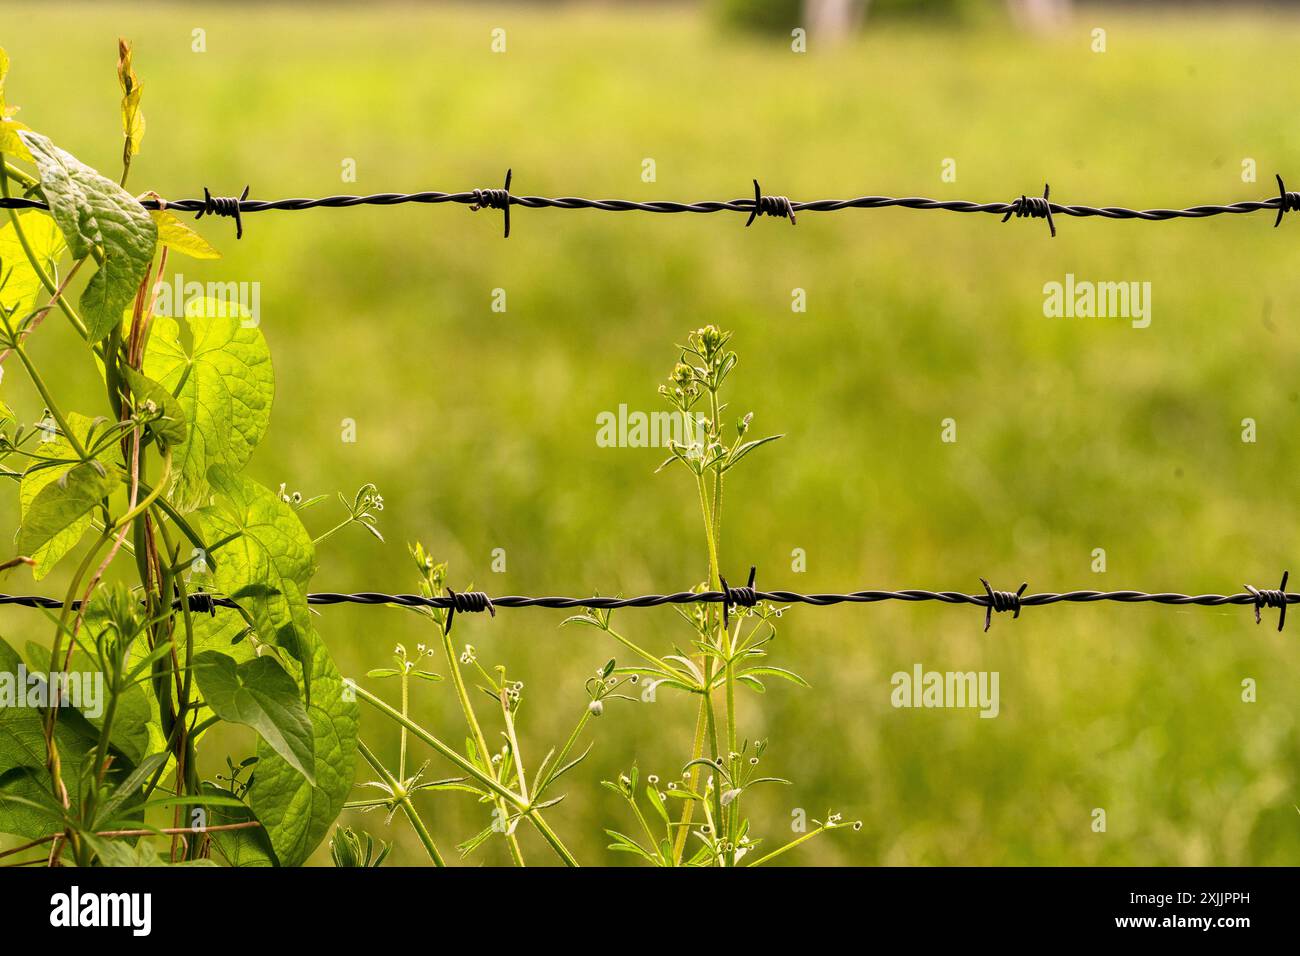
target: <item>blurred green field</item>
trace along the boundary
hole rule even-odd
[[[385,545],[354,528],[322,548],[315,590],[409,590],[416,584],[404,542],[417,539],[451,562],[453,581],[499,594],[642,593],[691,586],[707,573],[696,498],[683,473],[654,474],[659,450],[597,448],[595,417],[620,405],[650,411],[687,331],[710,322],[736,331],[731,412],[787,437],[751,457],[729,483],[722,558],[734,580],[756,563],[761,585],[806,590],[1008,587],[1234,591],[1297,568],[1296,421],[1300,417],[1297,220],[1273,231],[1271,214],[1156,224],[1061,219],[1053,242],[1043,223],[901,210],[801,215],[796,229],[781,220],[516,210],[507,242],[497,213],[410,206],[248,216],[242,243],[227,220],[200,223],[226,258],[179,264],[187,279],[259,280],[278,386],[271,431],[249,473],[308,495],[379,484]],[[836,50],[791,54],[787,40],[729,36],[692,10],[486,7],[53,4],[9,3],[3,40],[13,62],[7,93],[26,121],[89,163],[113,171],[120,151],[114,40],[133,39],[149,128],[130,185],[174,197],[251,188],[254,197],[497,186],[509,165],[515,193],[681,199],[745,197],[752,179],[798,199],[875,194],[999,200],[1051,186],[1060,201],[1156,206],[1269,197],[1274,170],[1300,182],[1300,130],[1279,112],[1298,90],[1288,58],[1271,55],[1300,25],[1273,15],[1147,19],[1088,9],[1060,36],[886,28]],[[742,732],[771,739],[765,769],[795,782],[752,797],[758,835],[784,840],[794,808],[864,820],[863,830],[820,837],[787,860],[814,864],[1294,864],[1300,861],[1300,736],[1296,631],[1254,625],[1250,609],[1064,606],[1000,616],[986,635],[979,608],[893,604],[789,611],[772,657],[810,680],[810,691],[781,683],[742,702]],[[582,681],[616,649],[592,629],[558,628],[563,612],[509,611],[457,621],[456,636],[524,682],[521,742],[530,768],[569,731],[585,703]],[[584,863],[620,863],[601,830],[634,825],[599,782],[630,766],[672,777],[689,754],[694,708],[663,694],[659,703],[609,706],[552,822]],[[326,608],[319,626],[345,674],[358,675],[432,635],[406,611]],[[999,671],[1001,716],[892,708],[889,675],[920,662],[926,669]],[[1153,323],[1043,317],[1043,284],[1078,279],[1152,282]],[[99,396],[96,374],[63,322],[49,321],[34,346],[65,393]],[[449,793],[423,800],[435,835],[446,849],[489,822],[470,798]],[[631,637],[658,650],[686,637],[674,611],[662,609],[615,615]],[[421,687],[415,716],[455,740],[464,735],[449,684]],[[423,861],[404,821],[350,820],[397,844],[393,862]],[[0,610],[0,633],[21,640],[38,634],[31,611]],[[363,737],[391,756],[396,735],[364,713]],[[33,420],[41,405],[12,375],[5,394]],[[57,575],[38,585],[15,573],[3,589],[58,594]],[[325,506],[305,517],[315,532],[338,520]],[[1090,52],[1090,29],[1107,29],[1108,53]],[[507,29],[508,53],[489,52],[492,28]],[[958,442],[940,443],[940,421],[957,419]],[[1244,157],[1258,162],[1259,183],[1240,181]],[[1258,681],[1258,703],[1241,702],[1242,679]],[[790,311],[793,288],[807,290],[807,313]],[[206,30],[207,53],[190,52],[193,28]],[[1091,572],[1093,548],[1106,549],[1108,572]],[[508,312],[490,311],[494,288],[507,290]],[[1241,442],[1245,417],[1258,422],[1258,443]],[[1092,832],[1092,809],[1107,810],[1108,832]],[[642,159],[656,160],[657,183],[641,182]],[[790,571],[794,548],[807,551],[807,573]],[[357,443],[339,440],[345,418],[357,421]],[[943,159],[956,159],[957,182],[940,181]],[[347,158],[357,161],[357,183],[339,181]],[[505,549],[507,572],[490,570],[495,548]],[[550,862],[529,832],[529,859]],[[506,862],[493,844],[474,861]],[[7,499],[0,531],[17,524]]]

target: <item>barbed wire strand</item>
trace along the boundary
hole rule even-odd
[[[1050,187],[1045,186],[1042,197],[1022,195],[1010,202],[979,203],[965,200],[943,200],[921,197],[862,196],[848,199],[822,199],[799,202],[784,196],[764,194],[754,179],[754,198],[689,202],[662,200],[644,201],[515,195],[510,192],[512,170],[507,171],[503,188],[478,188],[461,192],[385,193],[267,200],[249,199],[247,185],[239,197],[214,197],[206,186],[203,198],[172,200],[149,198],[139,200],[143,208],[229,217],[236,221],[236,238],[243,238],[243,214],[271,211],[298,211],[317,208],[343,208],[365,205],[388,206],[411,203],[435,205],[450,203],[470,206],[471,211],[490,209],[503,211],[505,238],[510,236],[510,207],[584,209],[612,212],[646,212],[659,214],[738,212],[747,214],[746,227],[762,216],[787,219],[794,226],[798,213],[893,208],[1001,215],[1003,223],[1012,218],[1046,219],[1051,237],[1056,237],[1055,216],[1119,220],[1160,221],[1255,213],[1263,210],[1276,211],[1275,228],[1286,213],[1300,210],[1300,192],[1287,191],[1281,176],[1277,174],[1278,195],[1267,199],[1223,204],[1204,204],[1181,208],[1137,208],[1067,204],[1049,201]],[[29,197],[0,197],[0,209],[50,209],[46,200]]]
[[[728,587],[723,579],[723,590],[685,591],[629,597],[491,596],[479,591],[456,592],[449,589],[446,595],[368,592],[345,593],[321,592],[307,594],[308,605],[324,606],[345,604],[449,609],[445,627],[449,631],[454,614],[489,612],[494,617],[497,608],[530,608],[606,610],[699,604],[723,604],[725,614],[735,607],[753,607],[762,602],[822,607],[843,604],[869,604],[889,601],[930,602],[970,605],[986,609],[984,630],[988,631],[994,613],[1009,612],[1018,619],[1022,609],[1066,603],[1111,602],[1125,604],[1147,603],[1174,606],[1253,606],[1257,625],[1265,608],[1279,608],[1278,631],[1283,629],[1288,605],[1300,603],[1300,593],[1285,591],[1290,572],[1284,572],[1279,589],[1267,589],[1246,585],[1243,592],[1228,594],[1194,594],[1132,590],[1076,590],[1064,592],[1025,593],[1026,583],[1016,591],[995,591],[983,578],[984,593],[914,589],[892,590],[863,590],[840,593],[804,593],[785,590],[761,590],[754,587],[754,569],[745,587]],[[238,607],[233,599],[204,592],[187,595],[192,612],[215,614],[216,609]],[[61,609],[65,603],[55,598],[0,594],[0,604],[52,610]],[[73,601],[71,609],[79,610],[81,602]]]

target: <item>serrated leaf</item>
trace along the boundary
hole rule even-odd
[[[206,705],[222,720],[251,727],[272,750],[314,785],[315,779],[312,727],[295,681],[272,657],[266,656],[239,663],[225,653],[206,651],[192,658],[193,672]]]
[[[147,212],[124,188],[85,165],[41,135],[26,129],[17,133],[32,155],[51,214],[63,232],[74,257],[82,258],[97,250],[102,254],[102,263],[80,296],[81,313],[93,343],[103,339],[116,326],[125,307],[133,298],[150,265],[156,245],[157,229]]]
[[[268,427],[274,392],[274,380],[269,351],[260,329],[244,325],[240,314],[223,314],[224,306],[214,300],[202,299],[186,303],[186,317],[194,342],[190,351],[181,343],[179,322],[165,315],[156,316],[144,359],[143,372],[177,397],[189,426],[187,438],[174,449],[173,465],[176,475],[171,492],[173,505],[183,512],[192,510],[206,499],[209,488],[206,475],[214,465],[237,471],[243,468]]]

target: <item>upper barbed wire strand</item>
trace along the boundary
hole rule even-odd
[[[1036,197],[1022,197],[1011,202],[980,203],[964,200],[943,200],[921,197],[862,196],[844,199],[822,199],[800,202],[767,195],[721,201],[684,202],[665,200],[642,201],[575,197],[550,197],[508,194],[507,190],[475,189],[459,192],[384,193],[270,200],[210,196],[200,199],[140,199],[145,209],[212,214],[215,202],[221,214],[230,216],[269,211],[297,211],[316,208],[344,208],[363,205],[436,204],[452,203],[482,208],[491,199],[493,207],[508,210],[510,206],[667,214],[737,212],[753,216],[776,213],[794,220],[794,213],[893,208],[991,214],[999,216],[1025,214],[1027,210],[1077,218],[1097,217],[1118,220],[1164,221],[1274,211],[1279,217],[1297,208],[1295,194],[1286,192],[1279,177],[1279,195],[1268,199],[1176,208],[1137,209],[1128,207],[1063,204]],[[0,209],[49,209],[44,200],[22,197],[0,197]],[[237,218],[237,227],[242,234],[242,220]]]

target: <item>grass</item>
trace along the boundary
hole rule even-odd
[[[250,473],[308,495],[377,484],[385,545],[351,527],[322,547],[319,588],[406,590],[413,582],[404,541],[418,539],[450,562],[452,579],[496,593],[629,593],[689,587],[707,573],[696,501],[657,467],[659,450],[597,448],[595,417],[623,403],[647,412],[687,330],[711,322],[733,330],[741,362],[732,408],[787,436],[730,482],[722,568],[734,581],[756,563],[761,585],[802,589],[929,586],[956,589],[1100,587],[1225,591],[1274,581],[1295,560],[1292,430],[1299,413],[1294,220],[1274,232],[1269,215],[1161,224],[1062,219],[1053,242],[1042,223],[903,211],[805,216],[742,228],[740,216],[665,217],[517,210],[506,242],[496,213],[408,207],[248,216],[241,244],[225,220],[201,224],[227,255],[219,264],[184,263],[186,278],[258,280],[279,386],[272,426]],[[1042,41],[995,33],[880,31],[837,51],[794,56],[782,44],[725,36],[687,10],[372,7],[44,5],[13,3],[8,97],[26,120],[88,162],[112,169],[121,143],[112,72],[117,35],[133,38],[149,127],[131,184],[176,197],[251,187],[255,197],[497,185],[510,165],[516,192],[687,199],[744,197],[750,178],[796,198],[877,193],[995,200],[1051,188],[1064,201],[1160,206],[1269,196],[1273,170],[1300,181],[1300,135],[1276,116],[1297,82],[1284,59],[1259,55],[1297,22],[1268,16],[1166,20],[1087,11],[1073,31]],[[913,864],[1284,864],[1300,854],[1300,732],[1293,700],[1300,662],[1293,635],[1253,625],[1249,608],[1062,607],[1000,616],[986,636],[978,608],[887,606],[792,610],[784,619],[777,652],[813,689],[777,685],[741,711],[793,787],[755,791],[746,812],[772,832],[798,808],[864,820],[863,832],[809,842],[783,862]],[[562,741],[609,646],[587,628],[558,628],[564,612],[507,612],[458,620],[454,636],[526,682],[526,734]],[[673,778],[696,719],[690,702],[665,700],[650,714],[616,706],[595,723],[596,746],[549,816],[580,860],[616,862],[601,828],[622,826],[623,798],[598,786],[631,766]],[[334,607],[319,622],[344,673],[359,674],[426,637],[427,623],[403,611]],[[1002,715],[893,709],[888,677],[919,662],[929,669],[1000,671]],[[1153,283],[1153,324],[1043,318],[1042,285],[1065,276]],[[422,795],[426,821],[447,847],[483,828],[485,811],[467,798]],[[641,646],[666,648],[681,626],[671,608],[623,614],[620,623]],[[461,709],[445,683],[421,689],[411,714],[424,727],[454,727]],[[392,863],[426,859],[409,827],[348,819],[397,843]],[[49,368],[72,334],[53,319],[31,346]],[[87,366],[56,369],[56,392],[99,394]],[[25,639],[32,612],[8,610],[0,631]],[[15,389],[11,404],[35,419],[40,401]],[[1107,27],[1109,53],[1090,53],[1090,28]],[[506,27],[509,53],[489,53],[489,30]],[[1260,183],[1241,183],[1242,158],[1257,160]],[[958,420],[957,444],[938,441],[945,417]],[[1259,702],[1241,703],[1242,679],[1258,680]],[[380,717],[367,713],[362,736],[382,740]],[[1258,421],[1258,443],[1239,440],[1244,417]],[[190,52],[192,28],[206,29],[207,53]],[[808,312],[790,312],[793,288],[807,290]],[[507,289],[508,312],[490,311],[493,289]],[[339,182],[344,159],[357,160],[357,183]],[[640,181],[644,157],[656,159],[658,182]],[[939,180],[944,158],[957,159],[957,182]],[[1089,570],[1096,547],[1107,549],[1107,573]],[[791,572],[792,549],[807,551],[807,573]],[[356,420],[357,443],[340,441],[343,418]],[[1091,831],[1095,807],[1107,809],[1108,832]],[[533,833],[520,834],[530,858],[545,853]],[[5,590],[34,589],[16,573]]]

